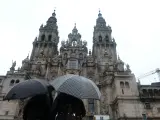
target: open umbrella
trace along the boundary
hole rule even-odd
[[[30,79],[32,80],[27,80],[16,85],[12,88],[11,89],[6,95],[3,100],[7,100],[20,99],[24,99],[30,97],[32,97],[36,95],[49,93],[50,92],[54,89],[53,86],[52,86],[48,83],[46,83],[48,82],[44,80]]]
[[[100,99],[101,94],[98,88],[95,83],[88,79],[84,77],[76,75],[69,74],[59,77],[49,83],[55,88],[56,91],[68,94],[76,97],[82,99]]]

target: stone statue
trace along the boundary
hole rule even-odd
[[[107,51],[107,49],[105,49],[104,54],[104,56],[108,56],[109,55]]]
[[[65,41],[61,41],[61,46],[64,47],[65,45]]]
[[[41,30],[43,27],[43,23],[40,27]]]
[[[74,40],[73,42],[73,46],[76,46],[76,42]]]
[[[35,39],[35,43],[37,40],[37,36]]]
[[[14,71],[15,70],[16,62],[15,60],[12,64],[12,68],[11,66],[10,71]]]
[[[83,41],[83,44],[86,48],[87,44],[87,41]]]
[[[126,67],[127,69],[126,70],[127,72],[131,72],[130,67],[127,63]]]

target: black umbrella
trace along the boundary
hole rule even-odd
[[[84,77],[76,75],[69,74],[59,77],[49,83],[54,87],[56,91],[68,94],[76,97],[82,99],[100,99],[101,94],[98,88],[95,83],[88,79]]]
[[[30,79],[32,80],[27,80],[16,85],[12,88],[11,89],[6,95],[4,98],[4,100],[22,99],[29,98],[27,97],[32,97],[36,95],[49,93],[50,92],[54,89],[53,88],[47,81],[43,80],[42,80]]]

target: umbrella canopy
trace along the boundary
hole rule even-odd
[[[47,81],[42,80],[30,79],[32,80],[27,80],[16,85],[12,88],[11,89],[6,95],[4,98],[4,100],[22,99],[29,98],[27,97],[32,97],[36,95],[43,94],[45,94],[51,91],[52,89],[53,91],[53,87],[48,83],[47,82]]]
[[[100,99],[101,94],[98,88],[95,83],[88,79],[84,77],[76,75],[69,74],[59,77],[49,83],[54,87],[56,91],[68,94],[76,97],[82,99]]]

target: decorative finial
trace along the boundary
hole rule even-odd
[[[102,17],[102,15],[99,7],[99,12],[98,17]]]
[[[56,15],[55,11],[56,11],[54,8],[54,12],[52,14],[53,17],[57,16]]]

